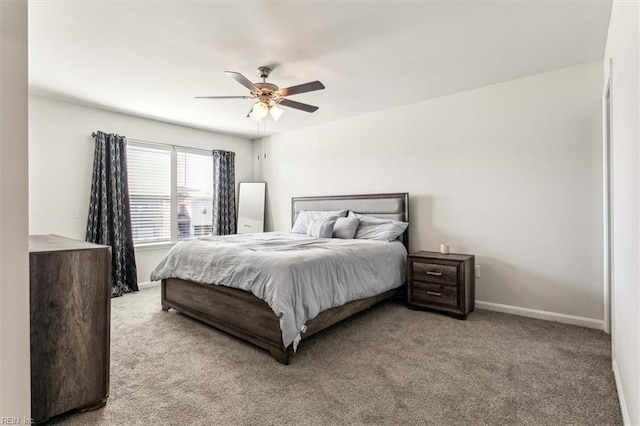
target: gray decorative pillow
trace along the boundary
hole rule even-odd
[[[291,231],[293,233],[297,233],[306,234],[311,224],[314,220],[322,218],[335,217],[346,217],[348,210],[344,210],[332,211],[307,211],[303,210],[299,212],[295,223]]]
[[[317,238],[332,238],[334,227],[338,218],[334,216],[333,217],[318,219],[312,222],[307,232],[307,235]]]
[[[333,238],[350,239],[354,239],[358,226],[359,222],[359,218],[353,217],[339,217],[336,222],[333,231]]]
[[[360,220],[355,237],[357,239],[367,239],[385,241],[394,241],[406,230],[409,224],[405,222],[388,219],[383,219],[365,215],[360,215]]]

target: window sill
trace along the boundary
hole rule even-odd
[[[134,244],[134,251],[142,251],[155,250],[171,248],[176,244],[176,242],[170,241],[165,241],[161,242],[144,243]]]

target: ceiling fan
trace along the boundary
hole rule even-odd
[[[285,98],[289,96],[324,89],[325,87],[320,81],[316,81],[281,89],[277,85],[266,82],[272,70],[270,67],[264,66],[258,68],[262,82],[254,83],[238,72],[229,71],[225,71],[226,74],[250,90],[250,94],[245,96],[197,96],[196,99],[257,99],[258,103],[254,104],[247,117],[259,122],[269,114],[277,121],[285,111],[275,105],[279,105],[312,113],[316,111],[318,107]]]

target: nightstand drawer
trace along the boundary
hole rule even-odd
[[[412,300],[418,303],[434,303],[442,305],[455,307],[458,306],[458,291],[457,287],[444,284],[420,282],[421,281],[413,281],[412,296]]]
[[[416,280],[434,282],[453,285],[457,285],[458,274],[458,270],[456,266],[422,262],[417,262],[413,261],[413,279]]]

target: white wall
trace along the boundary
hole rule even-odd
[[[27,173],[28,157],[28,118],[27,1],[0,1],[0,216],[0,417],[20,417],[22,422],[30,417],[30,327],[29,304],[28,236],[27,212],[28,208],[28,177]]]
[[[453,252],[474,253],[481,268],[481,277],[477,282],[476,300],[580,317],[577,322],[596,327],[603,325],[601,160],[601,114],[602,62],[598,61],[376,113],[265,138],[254,143],[256,179],[267,181],[267,228],[273,230],[290,229],[290,200],[292,196],[394,192],[410,192],[410,250],[437,250],[442,242],[449,243]],[[256,160],[263,148],[268,158]]]
[[[640,8],[637,2],[613,2],[605,58],[613,58],[612,89],[613,226],[613,282],[612,289],[613,309],[612,313],[614,366],[623,413],[627,424],[640,425],[640,289],[640,272],[639,268],[640,254],[640,151],[639,147],[640,127],[640,74],[639,58],[640,44]],[[610,73],[607,66],[606,77]]]
[[[29,170],[30,184],[29,233],[34,234],[45,234],[52,233],[84,240],[85,236],[90,190],[94,145],[91,133],[96,130],[124,135],[129,138],[206,149],[224,149],[236,152],[236,182],[253,179],[252,142],[245,139],[184,127],[35,96],[31,96],[29,108]],[[168,250],[167,246],[156,249],[135,249],[139,283],[148,282],[151,270]]]

